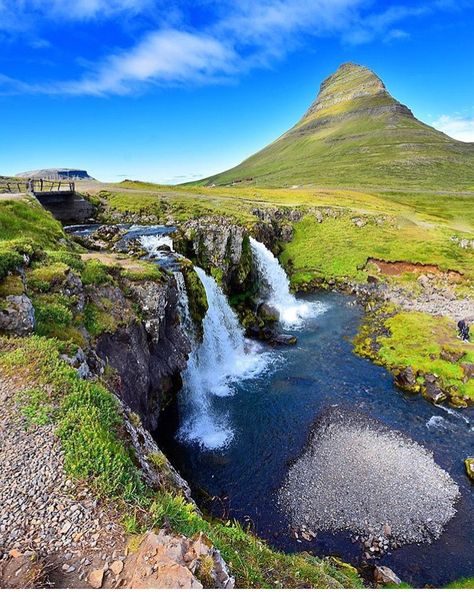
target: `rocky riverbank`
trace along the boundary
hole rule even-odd
[[[163,531],[130,538],[124,527],[122,506],[96,497],[95,492],[84,482],[78,482],[67,475],[61,440],[51,432],[51,425],[43,425],[40,416],[33,417],[31,400],[26,404],[35,386],[10,378],[2,377],[0,384],[0,459],[3,471],[0,493],[0,585],[7,588],[24,587],[97,588],[184,587],[232,587],[234,581],[220,555],[210,542],[202,536],[192,539]],[[145,476],[151,486],[173,488],[189,497],[189,488],[169,464],[147,432],[140,426],[135,427],[128,421],[127,428]],[[162,459],[159,471],[148,460],[158,456]]]

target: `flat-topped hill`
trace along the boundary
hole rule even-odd
[[[16,177],[23,178],[41,178],[51,180],[84,180],[93,179],[86,170],[63,168],[49,168],[43,169],[22,172],[16,174]]]

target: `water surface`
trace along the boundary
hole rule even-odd
[[[356,565],[362,562],[361,548],[350,541],[350,533],[319,533],[313,542],[298,542],[289,527],[287,517],[278,510],[276,494],[284,479],[289,465],[302,452],[312,425],[318,414],[333,406],[345,407],[378,419],[409,436],[433,452],[435,461],[450,474],[460,487],[461,496],[456,515],[447,526],[441,538],[429,545],[410,545],[385,555],[378,563],[390,566],[404,580],[419,587],[427,584],[437,586],[474,574],[474,556],[472,542],[474,531],[473,486],[465,474],[463,460],[474,451],[474,409],[455,411],[435,407],[419,396],[407,394],[394,387],[391,375],[383,369],[353,354],[350,340],[356,333],[363,311],[346,296],[330,293],[303,298],[308,301],[320,301],[328,307],[325,313],[313,319],[307,319],[298,332],[298,346],[277,350],[274,367],[263,374],[235,385],[235,396],[213,399],[215,412],[225,414],[232,427],[234,438],[225,449],[207,451],[197,444],[178,441],[168,417],[164,416],[159,437],[173,461],[190,483],[198,500],[216,516],[235,518],[252,526],[258,534],[274,546],[286,551],[311,551],[318,555],[338,555]]]

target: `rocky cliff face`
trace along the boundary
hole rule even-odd
[[[105,377],[122,402],[139,415],[145,428],[153,430],[157,427],[159,414],[181,387],[180,373],[186,366],[191,344],[181,327],[178,310],[178,291],[174,277],[165,275],[158,281],[146,280],[132,281],[121,276],[120,272],[106,284],[84,284],[76,271],[64,265],[52,267],[56,275],[48,275],[49,284],[38,279],[38,272],[47,277],[48,267],[9,276],[2,286],[2,290],[11,293],[0,299],[0,334],[26,336],[35,330],[41,334],[74,341],[79,346],[63,356],[76,369],[82,378]]]
[[[250,289],[253,277],[253,263],[248,234],[244,228],[223,217],[211,217],[187,221],[181,228],[176,243],[176,249],[188,257],[196,264],[215,277],[226,293],[235,295],[243,293]]]
[[[129,321],[112,332],[105,332],[98,337],[94,353],[114,370],[118,378],[116,385],[120,398],[135,412],[139,414],[145,427],[152,430],[156,429],[160,410],[165,407],[182,386],[180,372],[185,369],[190,348],[190,344],[180,325],[177,305],[178,295],[176,284],[172,277],[165,284],[159,284],[155,282],[129,283],[127,287],[128,296],[139,306],[141,319],[131,316]]]

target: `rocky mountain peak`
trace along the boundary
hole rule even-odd
[[[305,117],[317,115],[321,113],[328,114],[339,113],[351,109],[356,101],[360,103],[360,99],[379,99],[384,103],[399,104],[388,92],[382,80],[369,68],[350,62],[343,64],[331,75],[322,82],[317,98],[306,113]]]

